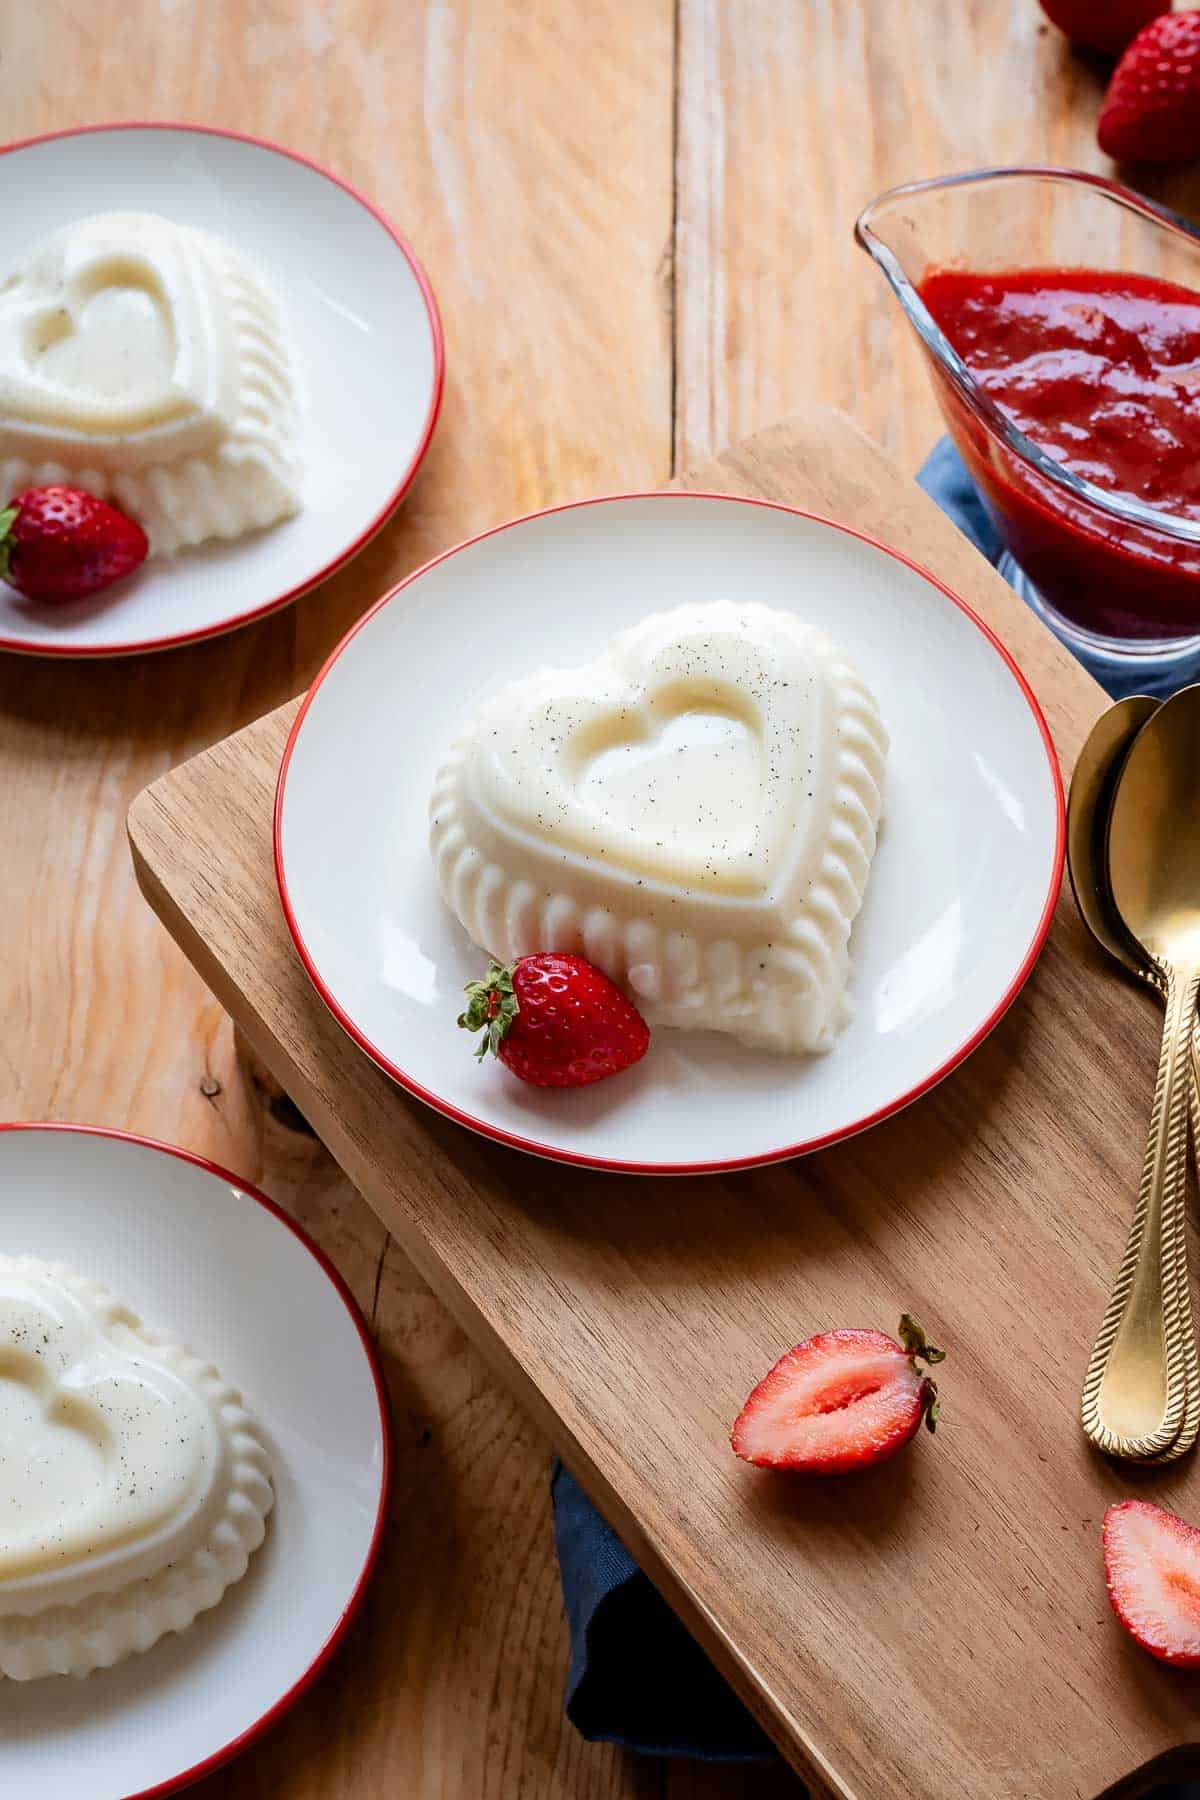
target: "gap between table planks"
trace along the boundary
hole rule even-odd
[[[1112,1621],[1100,1577],[1099,1516],[1129,1483],[1088,1451],[1076,1426],[1080,1378],[1135,1193],[1156,1029],[1155,1010],[1094,956],[1066,898],[1033,981],[991,1037],[948,1082],[903,1115],[819,1157],[740,1177],[647,1182],[565,1171],[483,1142],[401,1094],[346,1038],[307,983],[282,921],[271,867],[270,801],[294,701],[158,781],[133,804],[129,827],[139,882],[151,904],[407,1253],[568,1461],[804,1777],[847,1800],[1093,1796],[1194,1735],[1188,1685],[1137,1656]],[[883,1321],[907,1304],[948,1347],[945,1430],[879,1478],[814,1489],[758,1481],[729,1457],[726,1427],[751,1380],[803,1328],[853,1320]],[[815,407],[697,470],[688,485],[764,495],[827,511],[884,538],[934,569],[1002,634],[1039,693],[1066,764],[1105,701],[1100,691],[930,502],[845,417]],[[1196,1512],[1200,1486],[1189,1467],[1141,1477],[1139,1489]]]

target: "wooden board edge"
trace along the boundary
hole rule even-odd
[[[353,1139],[344,1134],[338,1122],[222,968],[154,872],[138,840],[134,817],[155,801],[152,788],[138,796],[131,807],[128,833],[136,880],[143,897],[254,1050],[296,1104],[345,1173],[383,1219],[384,1224],[500,1380],[551,1443],[653,1583],[783,1755],[815,1794],[829,1800],[868,1800],[841,1779],[781,1704],[771,1705],[765,1683],[758,1683],[745,1659],[680,1576],[660,1556],[608,1479],[468,1294],[449,1274],[401,1209],[372,1194],[371,1173]]]
[[[571,1426],[521,1364],[457,1279],[437,1262],[404,1209],[385,1190],[377,1200],[370,1190],[381,1185],[364,1148],[341,1130],[312,1087],[189,922],[169,891],[170,868],[156,872],[155,845],[162,839],[153,816],[170,814],[174,784],[184,787],[194,779],[193,765],[212,763],[217,777],[228,781],[241,738],[249,740],[259,765],[275,756],[303,700],[299,694],[163,776],[136,796],[128,812],[127,829],[136,877],[143,895],[200,975],[372,1205],[508,1389],[556,1446],[662,1593],[800,1775],[815,1790],[839,1800],[861,1800],[861,1789],[849,1787],[826,1766],[820,1752],[781,1704],[775,1704],[685,1582],[653,1548]],[[786,419],[672,484],[753,495],[757,487],[754,464],[764,448],[769,461],[773,439],[790,440],[797,426]],[[913,506],[929,516],[959,559],[974,565],[993,588],[1002,587],[1010,605],[1020,606],[992,567],[913,483]],[[904,479],[874,442],[851,419],[836,413],[837,424],[849,430],[865,456],[887,465],[892,479]],[[1101,702],[1101,691],[1040,625],[1051,663],[1060,659]],[[777,491],[766,496],[816,513],[817,504],[800,505]],[[270,857],[269,810],[263,856]],[[940,578],[953,588],[961,584],[950,574]],[[255,794],[255,817],[266,796]],[[815,427],[809,417],[803,427],[810,435]]]

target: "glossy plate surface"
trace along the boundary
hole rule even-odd
[[[289,925],[315,984],[346,1029],[394,1078],[443,1112],[492,1136],[551,1157],[631,1171],[691,1172],[770,1161],[832,1142],[898,1109],[946,1074],[997,1021],[1033,966],[1060,886],[1064,841],[1062,781],[1040,710],[1013,664],[975,616],[923,571],[851,531],[777,505],[709,495],[660,494],[601,499],[536,515],[483,535],[427,566],[380,603],[339,646],[314,685],[285,755],[276,810],[276,864]],[[573,1094],[537,1092],[493,1062],[477,1066],[455,1021],[462,987],[483,962],[438,897],[427,850],[428,796],[439,761],[478,697],[535,667],[587,662],[616,631],[668,606],[723,598],[790,609],[833,635],[873,687],[892,739],[882,836],[853,942],[855,1018],[828,1055],[794,1060],[748,1050],[720,1034],[660,1031],[636,1070]]]
[[[5,1794],[115,1800],[174,1792],[254,1740],[321,1670],[348,1625],[377,1554],[387,1495],[387,1409],[375,1354],[349,1294],[320,1252],[263,1197],[222,1171],[141,1140],[76,1128],[0,1127],[0,1237],[6,1250],[60,1260],[102,1281],[146,1319],[215,1364],[254,1410],[273,1461],[276,1499],[263,1542],[245,1576],[187,1630],[84,1680],[0,1681],[0,1732]]]
[[[9,189],[23,196],[20,219],[6,237],[4,262],[67,222],[110,209],[154,212],[223,237],[261,268],[281,306],[302,401],[303,510],[294,518],[261,532],[150,560],[134,577],[87,602],[56,608],[31,605],[0,583],[0,648],[64,655],[107,655],[174,646],[230,629],[284,605],[340,567],[386,522],[417,470],[437,419],[443,372],[442,334],[432,290],[415,256],[398,231],[365,197],[313,163],[265,142],[197,127],[153,124],[86,129],[10,146],[0,162]]]

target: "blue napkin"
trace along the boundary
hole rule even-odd
[[[555,1536],[571,1643],[566,1716],[587,1740],[613,1742],[643,1754],[721,1762],[772,1761],[778,1757],[764,1733],[708,1660],[568,1471],[556,1463],[552,1478]],[[1002,545],[961,460],[948,438],[934,448],[918,478],[921,485],[990,561],[1002,567]],[[1133,692],[1166,693],[1200,677],[1199,657],[1193,668],[1141,669],[1132,678],[1097,663],[1091,670],[1114,697]],[[1147,1800],[1200,1800],[1200,1783],[1159,1788]]]

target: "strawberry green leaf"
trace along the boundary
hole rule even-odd
[[[924,1330],[911,1314],[905,1313],[900,1317],[899,1336],[902,1344],[910,1356],[931,1365],[944,1361],[946,1353],[928,1343]]]
[[[14,540],[11,534],[11,528],[17,518],[18,510],[14,505],[0,511],[0,579],[6,579],[9,571],[11,552]]]
[[[481,1060],[489,1053],[496,1055],[519,1013],[519,1004],[513,988],[513,971],[492,959],[484,979],[467,984],[464,990],[468,997],[467,1008],[458,1018],[459,1027],[483,1034],[474,1054]]]

